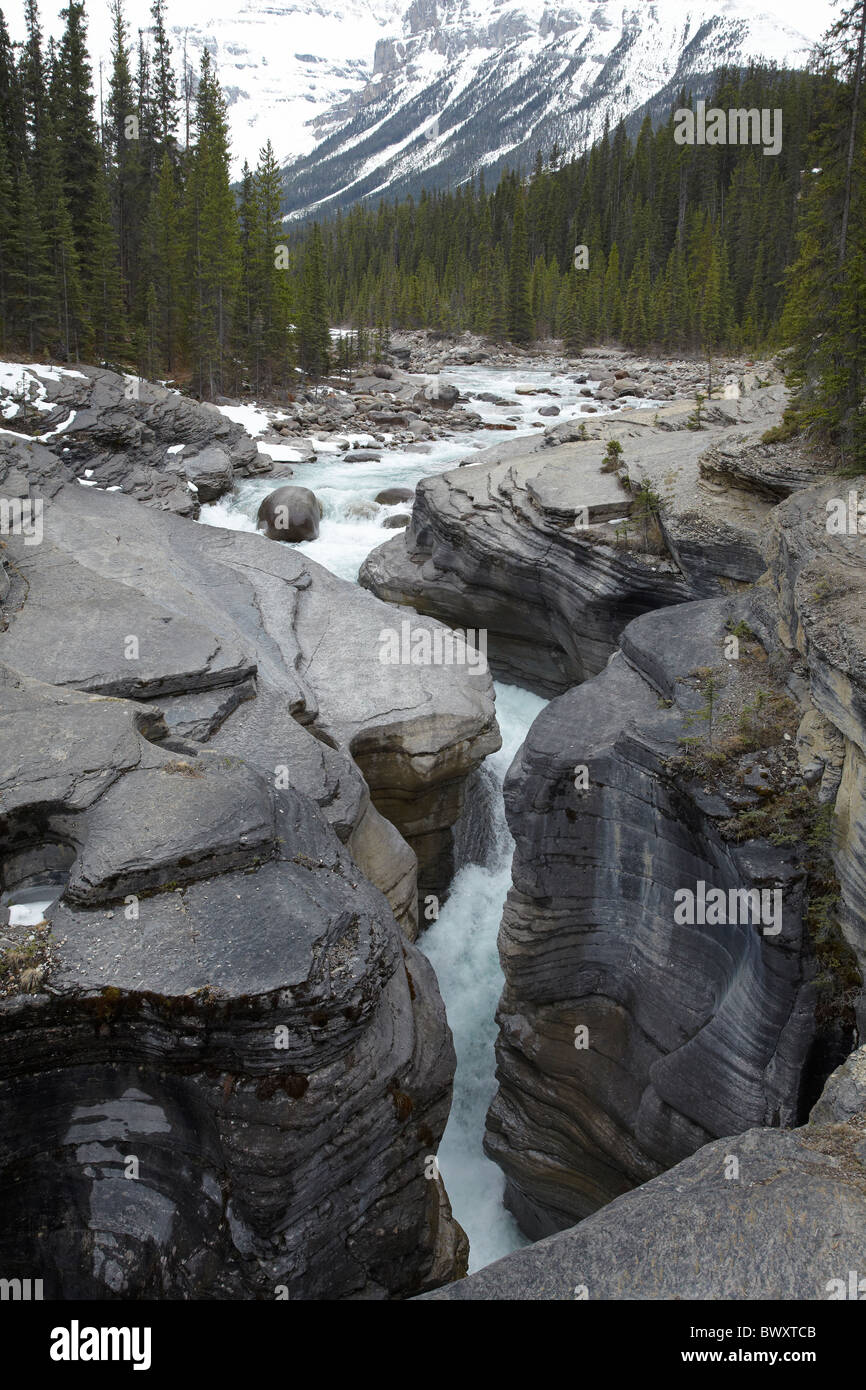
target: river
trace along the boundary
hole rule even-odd
[[[505,819],[502,789],[505,774],[545,701],[521,688],[496,683],[496,705],[503,746],[481,769],[487,784],[488,826],[474,861],[462,865],[437,921],[422,934],[418,943],[434,965],[454,1037],[457,1061],[452,1110],[439,1151],[439,1163],[455,1216],[469,1236],[471,1272],[527,1243],[503,1205],[504,1177],[499,1167],[486,1158],[482,1149],[485,1115],[495,1090],[495,1012],[503,981],[497,950],[498,928],[508,887],[513,844]],[[259,502],[284,480],[313,489],[325,508],[318,539],[298,545],[310,557],[344,579],[356,582],[360,565],[372,549],[394,534],[381,525],[388,515],[407,511],[407,504],[386,507],[372,503],[378,491],[390,486],[415,487],[422,477],[445,471],[500,439],[532,434],[542,426],[580,416],[579,407],[586,399],[572,377],[539,367],[499,368],[474,366],[448,369],[445,378],[456,385],[485,423],[516,425],[516,430],[477,429],[430,442],[426,453],[378,445],[368,436],[350,433],[311,439],[317,460],[302,465],[292,445],[260,444],[277,462],[272,476],[241,481],[231,495],[201,510],[202,523],[253,531]],[[255,434],[264,433],[269,417],[252,407],[227,407],[224,412]],[[336,448],[340,438],[382,451],[380,462],[353,462]],[[540,416],[538,409],[554,403],[560,407],[559,417]],[[624,405],[656,408],[661,402],[626,399]],[[478,392],[496,395],[507,404],[478,401]],[[292,478],[280,477],[279,460],[293,465]],[[521,395],[523,389],[546,394]]]

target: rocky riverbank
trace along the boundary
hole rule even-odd
[[[861,1298],[862,1234],[866,1217],[866,1049],[861,1048],[831,1077],[805,1125],[796,1129],[758,1128],[708,1145],[664,1174],[616,1200],[569,1231],[542,1240],[424,1298],[432,1300],[721,1300],[772,1300],[841,1301]]]
[[[708,1225],[694,1228],[722,1261],[728,1222],[755,1218],[770,1164],[783,1173],[782,1206],[803,1190],[809,1209],[860,1221],[856,1164],[822,1185],[807,1152],[857,1145],[863,1106],[806,1121],[825,1083],[862,1034],[866,909],[863,569],[854,480],[766,432],[780,421],[785,394],[772,364],[715,363],[717,393],[701,402],[705,364],[646,362],[611,349],[571,363],[433,335],[406,335],[375,373],[279,402],[198,404],[170,389],[100,369],[4,368],[0,469],[4,516],[0,571],[0,814],[3,904],[12,909],[0,941],[1,1191],[13,1215],[0,1241],[7,1276],[43,1274],[47,1297],[404,1298],[462,1276],[467,1246],[432,1160],[447,1118],[455,1058],[436,980],[414,943],[424,903],[447,895],[467,782],[498,743],[490,674],[482,667],[381,662],[381,632],[398,629],[409,604],[416,629],[483,629],[492,672],[553,699],[534,723],[505,783],[506,809],[516,848],[499,941],[506,983],[498,1011],[498,1081],[484,1143],[506,1174],[506,1202],[533,1239],[578,1225],[547,1263],[549,1240],[453,1296],[559,1296],[559,1276],[608,1297],[743,1297],[768,1285],[749,1262],[725,1295],[715,1273],[643,1279],[638,1230],[692,1222],[692,1203],[707,1203]],[[417,486],[410,525],[366,559],[360,589],[317,565],[310,552],[250,532],[194,525],[202,504],[242,496],[255,514],[271,477],[356,476],[369,538],[391,519],[374,461],[390,449],[400,461],[431,448],[440,471]],[[752,1164],[742,1196],[706,1199],[731,1133]],[[790,1288],[807,1289],[813,1245],[795,1242]],[[594,1224],[623,1254],[615,1267],[592,1245]],[[731,916],[701,916],[707,889],[720,894]],[[441,442],[467,436],[461,466]],[[485,361],[509,384],[491,391]],[[694,912],[676,917],[684,890]]]
[[[825,1078],[857,1041],[866,935],[861,789],[866,726],[862,718],[863,536],[827,532],[829,499],[865,481],[827,478],[825,463],[762,437],[780,419],[784,388],[768,385],[706,402],[699,414],[684,403],[594,422],[585,432],[569,421],[533,438],[498,444],[466,466],[421,483],[409,529],[368,557],[361,579],[374,593],[450,622],[487,627],[490,662],[497,675],[558,696],[538,718],[506,781],[506,807],[517,847],[499,943],[506,983],[499,1010],[498,1091],[488,1116],[487,1149],[506,1171],[506,1202],[533,1239],[567,1227],[719,1137],[756,1125],[802,1124]],[[779,905],[779,928],[752,917],[676,921],[676,894],[701,884]]]
[[[499,741],[487,672],[382,664],[378,634],[394,620],[388,607],[276,541],[195,525],[188,514],[208,448],[222,452],[221,483],[269,465],[239,426],[190,401],[101,372],[47,373],[45,404],[34,427],[0,433],[0,491],[12,509],[3,520],[0,734],[3,902],[51,899],[43,919],[9,922],[0,941],[3,1135],[0,1186],[8,1215],[0,1241],[4,1274],[40,1272],[47,1297],[381,1298],[405,1295],[465,1270],[466,1244],[430,1163],[448,1115],[455,1055],[434,975],[415,947],[419,891],[448,891],[451,834],[467,778]]]

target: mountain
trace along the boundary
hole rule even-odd
[[[561,6],[546,0],[410,0],[335,0],[208,0],[207,6],[182,7],[179,0],[166,0],[167,26],[179,73],[185,61],[197,72],[204,46],[211,50],[229,107],[233,176],[238,178],[244,159],[254,165],[267,138],[287,171],[285,213],[332,211],[365,196],[417,194],[423,186],[453,185],[484,168],[494,178],[504,163],[528,165],[538,148],[582,149],[601,133],[605,121],[661,111],[685,82],[701,93],[700,80],[721,64],[763,57],[799,67],[830,17],[829,0],[800,1],[794,13],[802,32],[771,12],[754,12],[745,0],[671,0],[625,4],[620,0],[576,0]],[[110,70],[110,11],[106,0],[87,0],[88,31],[96,91]],[[123,0],[132,45],[151,28],[150,0]],[[64,0],[43,0],[40,9],[45,33],[61,34]],[[6,11],[13,39],[25,38],[22,4]]]
[[[601,0],[557,6],[545,0],[413,0],[403,16],[401,35],[378,38],[370,82],[310,121],[319,141],[287,166],[285,212],[290,216],[332,211],[365,197],[418,195],[422,187],[453,186],[483,170],[494,179],[504,164],[528,167],[538,149],[583,150],[602,133],[605,121],[665,112],[683,85],[702,96],[715,69],[760,58],[785,66],[804,67],[811,39],[770,13],[757,13],[743,0],[680,0],[623,5],[622,0]]]
[[[373,59],[380,36],[398,33],[406,0],[297,0],[293,3],[274,3],[270,0],[208,0],[207,5],[182,5],[179,0],[166,0],[167,27],[178,72],[183,70],[184,48],[189,65],[197,73],[204,47],[211,51],[229,108],[234,175],[238,177],[245,159],[255,166],[260,148],[270,138],[280,161],[309,152],[318,138],[309,120],[364,89],[373,77]],[[100,60],[105,81],[110,70],[111,28],[107,0],[87,0],[88,38],[98,92]],[[151,0],[123,0],[132,45],[137,49],[139,29],[149,34]],[[40,5],[44,31],[59,36],[64,25],[60,14],[66,0]],[[10,7],[7,17],[14,40],[25,38],[22,4],[19,11]]]

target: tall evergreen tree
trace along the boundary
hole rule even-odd
[[[153,100],[155,116],[154,126],[156,139],[161,150],[167,150],[173,159],[176,154],[176,143],[179,116],[177,82],[172,64],[172,52],[165,26],[165,0],[153,0],[151,11],[154,33],[153,82]]]
[[[129,298],[125,308],[130,309],[135,296],[143,208],[139,205],[142,186],[141,155],[141,118],[136,108],[137,104],[130,66],[130,49],[122,0],[111,0],[110,9],[112,24],[112,64],[107,105],[104,141],[109,163],[109,181],[120,256],[121,276]]]
[[[61,13],[66,24],[58,53],[58,69],[51,95],[55,126],[61,149],[61,160],[66,196],[79,253],[84,261],[88,251],[88,238],[99,181],[101,157],[93,111],[92,76],[86,41],[86,26],[83,0],[71,0]]]
[[[12,317],[17,335],[26,344],[28,353],[34,357],[43,351],[50,339],[54,288],[46,238],[32,181],[26,167],[22,164],[17,181],[17,213],[12,228],[8,282]]]
[[[815,430],[839,448],[847,467],[866,468],[866,188],[866,120],[862,111],[866,0],[856,0],[829,31],[820,57],[825,77],[821,118],[813,134],[801,207],[797,258],[789,274],[783,331],[793,346],[790,366],[795,395],[788,417],[792,423]]]
[[[321,231],[318,224],[314,224],[307,243],[304,260],[300,293],[300,310],[298,326],[298,345],[300,365],[308,376],[317,379],[327,374],[329,368],[330,348],[330,339]]]
[[[515,203],[508,274],[508,335],[511,341],[517,344],[529,343],[533,336],[533,327],[530,297],[530,273],[525,203],[522,190],[518,190]]]
[[[584,347],[584,335],[582,329],[577,278],[574,270],[564,286],[565,310],[561,329],[564,349],[567,355],[572,357],[579,356]]]
[[[169,152],[164,150],[157,183],[152,195],[145,236],[144,265],[149,294],[152,286],[156,299],[156,323],[152,323],[150,308],[148,326],[152,341],[150,351],[155,360],[170,373],[174,373],[178,362],[184,254],[181,231],[181,214],[175,174]]]
[[[240,242],[237,210],[229,179],[229,139],[225,104],[208,49],[204,49],[196,103],[196,141],[191,154],[185,211],[189,282],[187,321],[189,342],[195,365],[195,380],[200,393],[212,396],[225,389],[229,376],[233,314],[241,276]]]
[[[95,192],[90,212],[86,274],[88,305],[92,318],[96,352],[102,360],[114,360],[126,350],[127,328],[124,310],[124,293],[106,178],[100,165],[97,172]]]

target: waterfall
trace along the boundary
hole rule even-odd
[[[434,966],[454,1037],[457,1064],[451,1113],[439,1150],[439,1163],[455,1216],[469,1236],[471,1272],[527,1243],[509,1212],[503,1207],[504,1176],[498,1166],[484,1156],[482,1145],[486,1112],[495,1090],[495,1014],[503,981],[497,949],[498,928],[511,877],[512,838],[506,822],[502,791],[503,779],[529,728],[546,701],[520,688],[496,683],[497,715],[503,741],[502,749],[488,759],[471,785],[464,814],[457,828],[458,870],[449,896],[436,920],[417,941]]]

